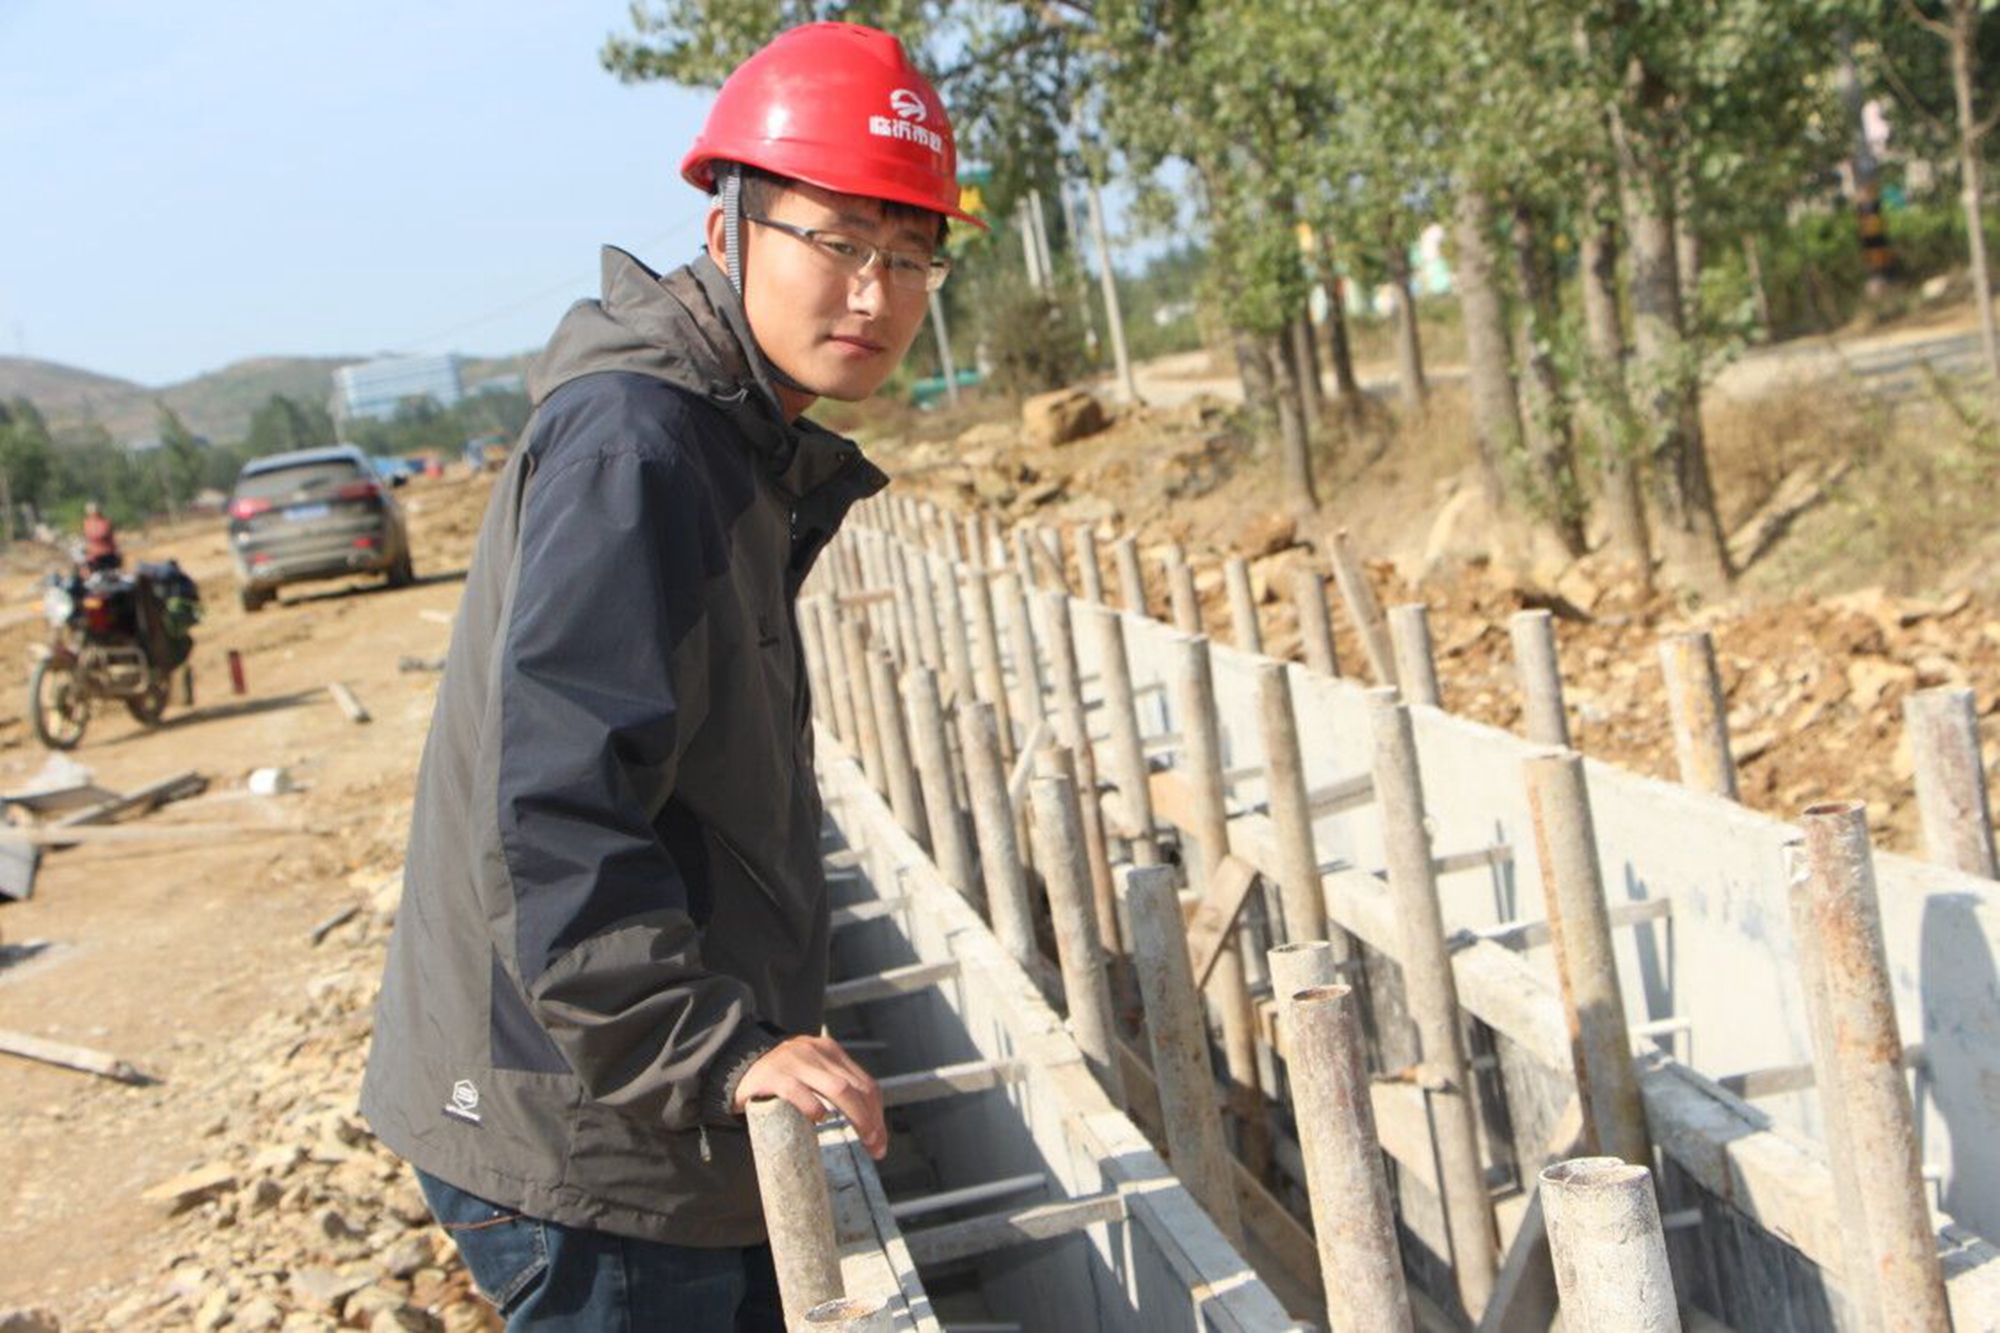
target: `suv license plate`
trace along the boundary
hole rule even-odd
[[[294,521],[308,521],[325,518],[330,514],[330,507],[325,503],[290,506],[284,512],[288,519]]]

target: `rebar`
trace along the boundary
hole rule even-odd
[[[830,1197],[815,1128],[792,1104],[774,1097],[751,1100],[746,1114],[761,1202],[787,1327],[796,1327],[809,1310],[843,1295]]]
[[[1132,926],[1149,1042],[1168,1152],[1174,1171],[1224,1235],[1238,1243],[1242,1237],[1240,1213],[1210,1064],[1206,1031],[1189,963],[1185,930],[1172,870],[1163,866],[1121,868],[1121,889]]]
[[[1016,836],[1015,812],[1007,792],[1005,771],[999,751],[994,707],[980,700],[960,708],[957,720],[990,923],[1005,951],[1032,974],[1038,956],[1029,891]]]
[[[1323,575],[1309,565],[1300,564],[1293,569],[1290,577],[1292,598],[1298,618],[1304,659],[1309,669],[1330,676],[1338,677],[1340,673],[1331,620],[1326,601]]]
[[[1043,774],[1031,782],[1034,837],[1038,840],[1037,859],[1048,894],[1071,1033],[1092,1072],[1115,1105],[1124,1105],[1125,1096],[1117,1058],[1117,1037],[1109,981],[1109,968],[1093,903],[1076,779],[1059,771],[1069,756],[1053,747],[1037,758]]]
[[[1441,695],[1436,670],[1427,610],[1421,602],[1397,605],[1389,611],[1389,626],[1401,690],[1408,703],[1436,707],[1441,705]]]
[[[1707,631],[1695,630],[1664,636],[1659,646],[1681,783],[1698,790],[1735,801],[1738,795],[1735,767],[1729,746],[1726,709],[1711,638]]]
[[[1343,984],[1280,991],[1285,1041],[1314,1231],[1329,1319],[1336,1333],[1390,1333],[1414,1328],[1400,1257],[1395,1220],[1376,1129],[1362,1035],[1352,990]]]
[[[1840,1101],[1859,1197],[1853,1201],[1865,1222],[1883,1328],[1894,1333],[1947,1329],[1950,1324],[1935,1236],[1926,1197],[1882,931],[1864,808],[1858,801],[1809,806],[1804,815],[1807,873],[1792,880],[1791,893],[1806,897],[1810,928],[1815,933],[1823,988],[1807,987],[1812,1021],[1826,1030],[1818,1047],[1831,1055],[1833,1067],[1819,1069],[1817,1083],[1822,1104]]]
[[[1618,975],[1583,760],[1571,750],[1525,759],[1524,773],[1558,981],[1568,1025],[1588,1151],[1642,1165],[1652,1161],[1649,1135],[1633,1062],[1631,1040]]]
[[[1582,1157],[1552,1164],[1540,1173],[1541,1195],[1560,1301],[1563,1333],[1679,1333],[1681,1326],[1651,1174],[1647,1168],[1610,1157]]]
[[[1535,609],[1520,611],[1510,618],[1509,630],[1524,707],[1524,725],[1527,738],[1540,744],[1568,749],[1570,740],[1552,616],[1548,610]]]
[[[1232,557],[1225,564],[1225,577],[1230,608],[1232,637],[1235,646],[1249,653],[1262,653],[1262,634],[1256,611],[1256,602],[1247,561],[1240,557]]]
[[[2000,878],[1987,787],[1978,734],[1974,693],[1970,688],[1942,687],[1912,693],[1904,703],[1906,731],[1915,764],[1915,783],[1928,859],[1986,879]]]
[[[1425,818],[1419,766],[1409,712],[1393,688],[1375,688],[1366,695],[1373,739],[1375,788],[1387,856],[1388,882],[1397,917],[1398,954],[1410,1011],[1417,1027],[1434,1128],[1455,1281],[1466,1312],[1476,1318],[1490,1294],[1498,1249],[1479,1151],[1456,993]]]

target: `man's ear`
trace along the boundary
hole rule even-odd
[[[708,255],[717,266],[726,268],[726,229],[722,208],[718,205],[710,208],[706,216],[705,237]]]

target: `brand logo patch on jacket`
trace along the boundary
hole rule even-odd
[[[452,1088],[450,1100],[443,1109],[446,1114],[473,1124],[481,1124],[481,1116],[479,1112],[480,1096],[476,1086],[469,1080],[462,1079],[455,1082]]]

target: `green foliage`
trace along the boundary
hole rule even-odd
[[[335,428],[330,414],[322,404],[311,401],[301,401],[274,393],[252,415],[244,446],[246,457],[258,457],[306,449],[326,447],[336,443]]]
[[[347,439],[372,455],[397,455],[426,452],[454,458],[469,439],[498,434],[510,441],[518,435],[529,414],[530,405],[525,393],[496,391],[468,396],[446,409],[427,398],[405,402],[390,421],[355,420],[344,423]]]
[[[992,367],[992,385],[1005,394],[1024,396],[1060,387],[1072,380],[1087,358],[1084,336],[1073,301],[1052,301],[1030,287],[1016,286],[992,308],[986,325],[985,350]]]

